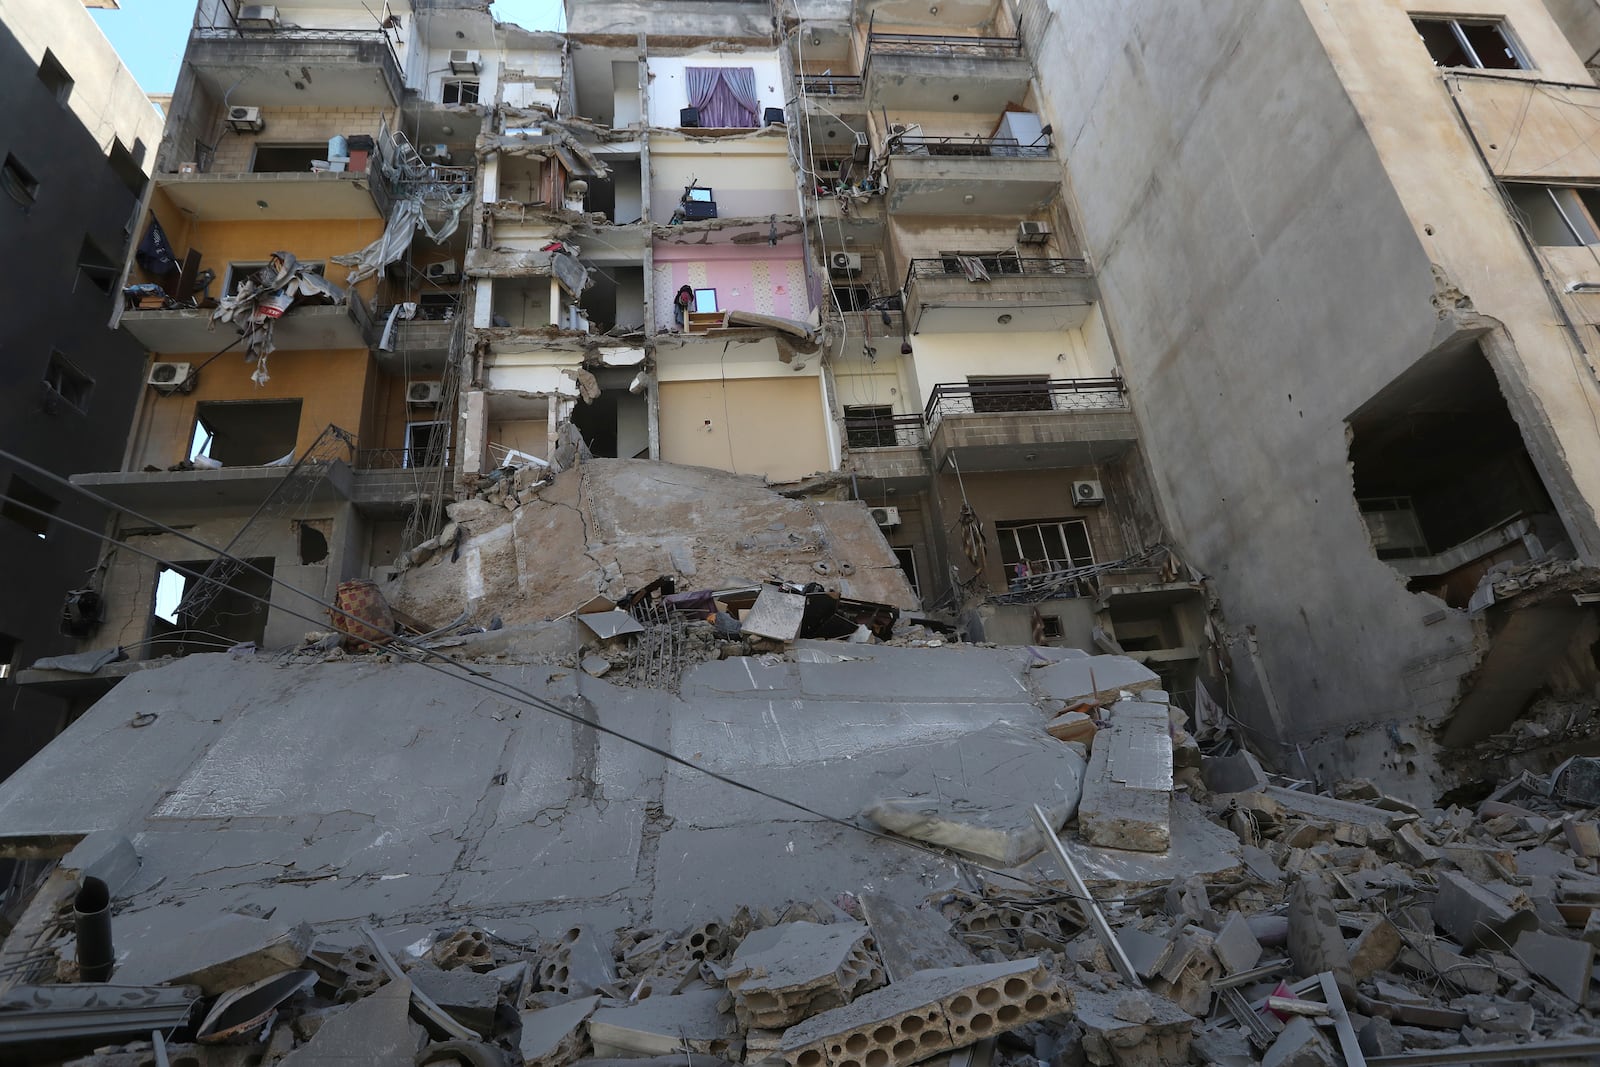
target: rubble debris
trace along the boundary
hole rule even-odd
[[[599,937],[587,925],[578,925],[569,929],[563,934],[557,947],[541,964],[539,977],[541,986],[567,996],[584,996],[608,987],[617,981],[610,953],[602,947]]]
[[[526,1067],[562,1067],[591,1054],[592,1048],[586,1023],[601,1002],[599,994],[577,998],[554,1007],[520,1013],[521,1031],[519,1049]]]
[[[1086,767],[1081,751],[1055,741],[1038,730],[997,723],[951,742],[934,745],[925,757],[893,781],[890,794],[870,805],[863,814],[886,830],[1009,866],[1021,863],[1045,848],[1045,837],[1034,823],[1033,804],[1043,804],[1052,829],[1062,826],[1078,807]]]
[[[19,986],[0,995],[0,1060],[11,1062],[11,1056],[58,1054],[80,1051],[105,1043],[105,1039],[146,1035],[155,1029],[173,1029],[191,1018],[201,992],[192,986],[136,986],[93,983]]]
[[[1141,991],[1117,991],[1101,992],[1079,989],[1074,992],[1073,1020],[1083,1028],[1083,1050],[1088,1062],[1096,1067],[1159,1067],[1187,1062],[1194,1036],[1194,1018],[1163,998]],[[1130,1001],[1139,1006],[1139,1011],[1130,1011]]]
[[[751,933],[741,944],[723,975],[739,1022],[743,1027],[776,1028],[788,1027],[824,1010],[841,1006],[885,983],[884,971],[874,953],[875,944],[867,927],[858,923],[822,925],[797,920]]]
[[[972,965],[977,962],[971,951],[951,936],[949,922],[936,912],[923,907],[907,907],[882,892],[865,892],[859,898],[863,916],[874,934],[877,950],[889,980],[899,980],[919,971]]]
[[[463,1026],[481,1033],[492,1031],[497,1004],[500,999],[500,980],[490,975],[477,973],[464,967],[446,970],[420,963],[409,970],[408,975],[415,991],[424,995]]]
[[[283,1002],[311,988],[317,981],[317,972],[309,970],[292,970],[259,981],[229,992],[218,998],[196,1031],[196,1039],[204,1043],[225,1041],[231,1038],[262,1029],[270,1024]]]
[[[718,1010],[725,993],[718,989],[704,989],[674,995],[652,996],[629,1006],[599,1007],[587,1022],[596,1057],[625,1057],[667,1055],[679,1050],[716,1056],[741,1057],[743,1052],[734,1017]]]
[[[409,1018],[411,990],[409,981],[403,978],[392,982],[374,994],[330,1017],[310,1040],[281,1061],[282,1067],[342,1067],[357,1062],[374,1067],[409,1067],[413,1064],[417,1043]]]
[[[1078,813],[1080,838],[1092,845],[1148,852],[1165,852],[1171,841],[1171,795],[1173,787],[1173,759],[1168,706],[1135,700],[1120,700],[1108,710],[1109,726],[1097,738],[1088,769]]]
[[[218,995],[303,965],[315,939],[309,925],[289,926],[232,912],[191,930],[182,938],[139,942],[129,946],[127,959],[119,965],[116,976],[120,983],[140,985],[187,984],[198,986],[206,995]]]

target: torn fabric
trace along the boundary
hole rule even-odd
[[[223,295],[211,319],[211,328],[221,321],[234,324],[244,338],[246,360],[257,364],[251,377],[259,386],[267,382],[266,359],[274,349],[272,338],[274,323],[298,304],[324,299],[334,304],[345,303],[346,292],[309,265],[301,264],[294,255],[286,251],[272,252],[267,265],[249,274],[232,294]]]
[[[390,264],[399,260],[409,248],[422,214],[421,199],[407,199],[395,203],[384,233],[376,240],[358,252],[330,257],[333,262],[351,268],[346,283],[353,285],[377,274]]]

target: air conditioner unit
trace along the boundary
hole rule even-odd
[[[878,507],[871,509],[871,515],[876,524],[882,527],[894,527],[901,523],[898,507]]]
[[[425,276],[431,280],[440,280],[453,279],[459,275],[458,263],[454,260],[448,260],[426,264],[424,268]]]
[[[433,163],[448,164],[451,160],[451,154],[448,144],[423,144],[418,146],[418,154],[423,161]]]
[[[264,126],[259,107],[234,106],[229,108],[228,121],[229,125],[234,132],[257,133],[261,132]]]
[[[830,255],[830,272],[835,275],[851,275],[860,274],[862,267],[862,257],[859,253],[835,252]]]
[[[440,401],[442,393],[442,386],[440,382],[413,382],[407,388],[407,402],[412,405],[437,405]]]
[[[449,60],[451,72],[455,74],[479,74],[479,65],[480,51],[471,49],[451,50]]]
[[[1096,480],[1073,481],[1072,494],[1075,505],[1082,507],[1096,506],[1104,504],[1105,500],[1101,483]]]
[[[146,382],[163,395],[171,395],[179,392],[190,393],[196,385],[197,376],[191,363],[157,362],[152,365]]]
[[[867,163],[871,155],[871,144],[869,135],[865,132],[856,132],[852,158],[856,163]]]
[[[1025,221],[1019,222],[1017,237],[1017,244],[1046,244],[1052,234],[1047,224],[1035,221]]]
[[[272,5],[243,5],[238,9],[237,23],[241,29],[269,30],[277,28],[279,22],[277,8]]]

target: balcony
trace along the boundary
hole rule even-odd
[[[1001,112],[1008,103],[1022,103],[1029,89],[1033,72],[1019,38],[871,32],[868,38],[868,56],[864,77],[867,100],[872,108],[957,112]]]
[[[1046,205],[1059,192],[1063,169],[1054,156],[1048,135],[1042,135],[1033,144],[1011,138],[894,136],[886,145],[888,160],[885,172],[888,211],[893,214],[938,215],[1026,215]]]
[[[213,98],[251,106],[333,106],[388,107],[400,103],[405,88],[400,64],[386,32],[373,28],[251,28],[239,26],[220,4],[210,23],[193,27],[187,58]],[[244,71],[255,74],[235,93],[230,93]]]
[[[1136,443],[1137,435],[1121,377],[1047,380],[1041,377],[968,381],[935,385],[924,410],[933,470],[941,470],[952,452],[960,469],[967,472],[1086,466],[1120,456]]]
[[[272,221],[336,219],[372,219],[382,217],[371,178],[365,173],[305,172],[231,173],[204,173],[158,176],[156,183],[182,212],[200,222],[240,220]]]
[[[149,351],[172,356],[193,353],[213,353],[228,347],[238,336],[230,324],[219,324],[213,329],[211,309],[181,309],[129,310],[121,314],[120,325]],[[367,347],[366,337],[370,324],[364,303],[358,298],[345,305],[313,305],[294,307],[275,323],[272,338],[276,350],[347,350]]]
[[[863,79],[858,75],[801,75],[797,79],[803,113],[808,123],[812,149],[820,151],[851,151],[855,142],[855,131],[866,129],[867,115]]]
[[[913,335],[924,330],[940,333],[1046,331],[1069,330],[1081,327],[1099,294],[1087,260],[1003,256],[950,256],[912,260],[905,280],[908,326]]]
[[[294,468],[287,466],[245,466],[212,470],[115,472],[72,475],[73,484],[90,490],[117,505],[140,510],[252,507],[259,504],[281,486]],[[352,472],[342,460],[328,464],[326,475],[310,482],[308,501],[324,502],[351,498]]]
[[[447,451],[442,466],[420,466],[424,459],[413,449],[396,448],[392,449],[360,449],[356,452],[350,499],[364,513],[375,516],[400,517],[422,498],[441,493],[449,500],[453,498],[453,482],[452,457]]]
[[[869,418],[844,418],[843,423],[848,457],[845,467],[860,479],[884,483],[880,488],[893,488],[899,491],[914,492],[926,485],[930,473],[925,447],[927,439],[923,416],[913,413]]]
[[[412,319],[395,318],[387,348],[381,347],[394,305],[380,305],[374,308],[366,340],[381,368],[390,373],[434,373],[442,371],[447,360],[452,335],[457,327],[454,317],[454,308],[423,303]]]

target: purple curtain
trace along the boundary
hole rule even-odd
[[[754,69],[745,67],[729,68],[686,67],[686,81],[689,104],[700,111],[700,126],[708,128],[748,128],[758,126],[759,107]]]

